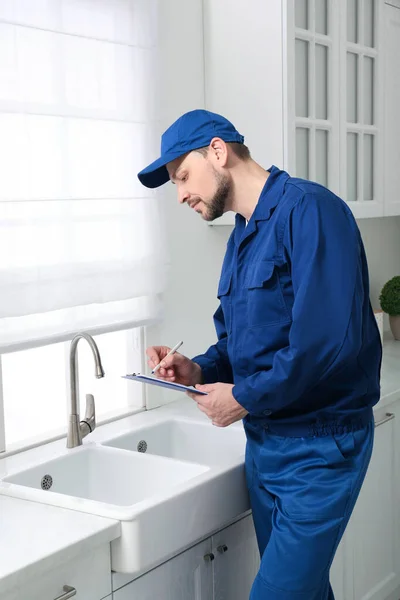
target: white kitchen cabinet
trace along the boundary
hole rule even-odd
[[[384,2],[379,0],[279,0],[272,2],[249,0],[245,3],[233,3],[229,0],[204,0],[205,93],[206,107],[229,118],[243,134],[255,160],[266,167],[275,164],[295,175],[321,183],[346,200],[357,218],[384,216],[383,175],[383,41]],[[234,213],[229,213],[210,225],[234,224]]]
[[[400,215],[400,141],[400,79],[399,75],[400,69],[399,65],[400,55],[400,0],[390,0],[385,6],[385,109],[384,114],[385,122],[384,171],[385,215],[389,216]]]
[[[345,535],[343,561],[343,600],[397,600],[400,596],[400,530],[399,483],[400,479],[399,472],[398,444],[400,440],[400,409],[398,401],[390,407],[390,412],[378,412],[376,417],[375,440],[373,453],[368,471],[355,508]]]
[[[330,580],[331,586],[334,592],[335,600],[347,600],[345,596],[345,550],[346,532],[336,552],[334,560],[330,570]]]
[[[384,216],[383,167],[382,155],[384,131],[383,101],[384,93],[384,5],[382,0],[348,0],[344,2],[334,2],[340,10],[339,19],[339,50],[340,54],[339,71],[339,88],[336,98],[332,89],[332,99],[340,102],[339,110],[340,132],[340,161],[339,166],[340,196],[346,200],[357,218]]]
[[[243,600],[249,597],[251,587],[259,567],[259,555],[252,517],[246,516],[216,534],[114,592],[114,600]]]
[[[113,600],[212,600],[212,563],[211,540],[207,539],[137,579],[113,593]]]
[[[107,544],[79,558],[68,562],[48,573],[39,580],[25,582],[18,588],[2,597],[1,600],[62,600],[67,597],[68,591],[63,589],[64,585],[71,589],[71,593],[75,589],[74,600],[102,600],[111,594],[111,579],[110,546]]]
[[[285,164],[284,153],[287,149],[286,138],[286,121],[287,107],[282,105],[287,96],[283,89],[283,83],[286,79],[283,69],[286,62],[281,54],[284,44],[282,24],[282,0],[271,2],[263,0],[248,0],[244,2],[233,2],[229,0],[203,0],[205,101],[206,108],[226,116],[245,137],[245,142],[250,148],[253,158],[266,167],[275,164],[281,167]],[[234,213],[228,213],[210,225],[234,224]]]
[[[375,440],[372,458],[360,496],[354,511],[352,526],[354,592],[355,600],[382,600],[390,597],[400,587],[399,501],[398,477],[396,453],[396,444],[400,439],[397,434],[400,414],[395,420],[396,412],[384,413],[376,417]]]
[[[241,600],[248,599],[252,585],[258,571],[260,562],[258,547],[252,517],[248,516],[215,534],[212,538],[212,551],[215,557],[213,562],[214,600]]]

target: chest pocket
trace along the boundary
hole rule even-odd
[[[255,327],[272,325],[284,322],[290,321],[290,316],[285,304],[280,283],[278,269],[273,261],[261,261],[250,266],[245,282],[245,292],[247,295],[247,305],[248,327]]]
[[[218,291],[217,295],[220,301],[224,317],[225,325],[226,330],[228,334],[231,333],[232,327],[232,300],[231,296],[232,280],[232,271],[224,273],[223,274],[220,279],[218,287]]]

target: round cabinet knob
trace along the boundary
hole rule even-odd
[[[210,562],[214,560],[215,558],[214,554],[212,553],[208,553],[204,556],[204,560],[207,562]]]
[[[222,554],[228,551],[228,547],[224,544],[222,545],[221,545],[217,547],[217,551]]]

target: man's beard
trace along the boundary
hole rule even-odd
[[[231,191],[231,184],[229,178],[217,172],[215,172],[217,187],[215,194],[210,200],[205,203],[206,209],[203,219],[207,221],[212,221],[222,216],[224,212],[227,200]]]

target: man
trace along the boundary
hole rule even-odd
[[[228,243],[218,289],[220,304],[214,316],[218,341],[203,354],[191,359],[177,353],[166,358],[168,347],[151,347],[147,351],[151,368],[164,358],[158,376],[205,390],[209,395],[192,397],[216,426],[224,427],[243,418],[247,438],[246,475],[262,564],[251,591],[251,600],[330,600],[334,598],[329,582],[330,566],[362,485],[372,452],[374,427],[372,408],[380,398],[381,343],[370,303],[367,264],[360,233],[347,204],[321,185],[292,177],[275,167],[265,170],[251,158],[242,137],[227,119],[207,111],[197,110],[183,115],[162,136],[161,157],[137,175],[145,186],[156,187],[170,180],[176,185],[179,203],[186,203],[209,222],[230,209],[236,213],[236,224]]]

